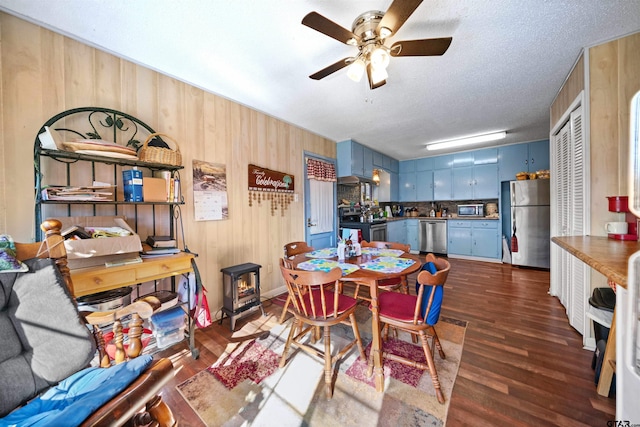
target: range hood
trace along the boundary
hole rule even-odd
[[[368,183],[374,185],[375,185],[375,183],[372,179],[364,178],[363,178],[356,176],[350,175],[352,176],[348,176],[338,177],[336,182],[340,185],[346,185],[355,186],[360,184],[361,183]]]

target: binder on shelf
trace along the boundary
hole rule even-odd
[[[123,177],[124,201],[131,202],[140,202],[144,201],[143,196],[143,182],[142,171],[135,169],[131,169],[122,171]]]

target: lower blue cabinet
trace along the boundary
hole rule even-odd
[[[448,254],[452,254],[488,258],[501,258],[500,247],[499,221],[495,220],[448,220]]]
[[[419,219],[411,219],[409,220],[405,220],[406,224],[406,238],[405,243],[410,245],[410,249],[413,251],[419,251]]]
[[[394,220],[392,221],[387,221],[387,241],[403,243],[406,243],[406,220]]]

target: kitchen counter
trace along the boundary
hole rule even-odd
[[[640,249],[640,243],[636,241],[627,241],[611,239],[601,236],[568,236],[564,237],[552,237],[551,241],[570,253],[623,288],[627,289],[628,259]],[[618,308],[614,308],[614,313],[606,346],[597,389],[598,394],[602,396],[608,396],[609,390],[615,370],[617,331],[616,312]]]
[[[497,220],[501,219],[498,217],[440,217],[423,217],[425,216],[411,217],[407,216],[405,217],[398,217],[386,218],[386,221],[394,221],[411,219],[426,220]]]
[[[581,260],[591,267],[619,285],[626,289],[627,285],[627,280],[628,258],[640,249],[640,243],[637,241],[627,241],[611,239],[607,237],[597,236],[566,236],[564,237],[552,237],[551,241]]]

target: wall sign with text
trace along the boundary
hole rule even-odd
[[[253,202],[257,201],[259,205],[263,201],[269,201],[271,205],[271,214],[274,215],[279,205],[281,210],[281,216],[288,207],[288,206],[294,199],[294,176],[289,174],[264,168],[256,165],[248,164],[248,171],[249,206],[253,206]]]

